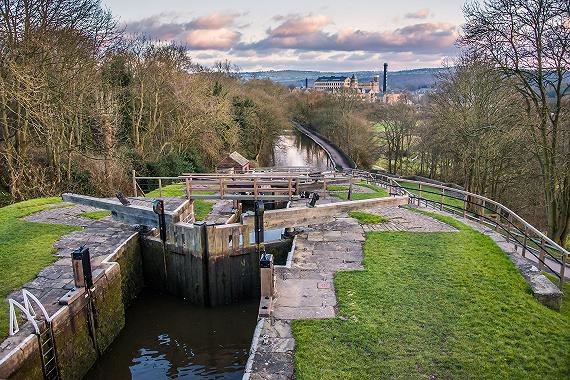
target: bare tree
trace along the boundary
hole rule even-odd
[[[385,152],[388,162],[388,172],[395,173],[404,174],[404,157],[409,153],[409,149],[413,138],[418,121],[418,115],[415,107],[402,102],[399,102],[391,105],[387,105],[384,109],[383,124],[384,129],[382,134],[385,142]]]
[[[501,71],[505,77],[514,80],[518,91],[525,97],[527,115],[532,124],[531,131],[533,141],[530,147],[533,151],[540,167],[543,185],[549,236],[559,243],[565,245],[570,231],[570,150],[568,125],[563,122],[568,111],[563,105],[570,92],[570,3],[566,0],[487,0],[481,4],[476,2],[466,5],[464,11],[467,21],[460,41],[463,46]]]

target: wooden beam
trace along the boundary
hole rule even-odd
[[[158,227],[158,217],[154,212],[151,207],[147,207],[133,204],[126,206],[117,200],[105,199],[82,195],[66,193],[62,195],[63,200],[67,202],[89,206],[111,211],[114,218],[120,221],[130,224],[139,224],[154,227]],[[165,214],[167,223],[172,221],[175,214],[167,211]]]
[[[313,208],[304,207],[264,211],[264,228],[269,229],[305,226],[315,224],[327,223],[333,220],[341,214],[349,211],[360,210],[372,207],[383,206],[387,206],[404,205],[408,203],[408,196],[391,197],[352,201],[338,202],[329,204],[319,205]],[[253,226],[254,220],[253,216],[244,216],[243,223],[248,225]]]

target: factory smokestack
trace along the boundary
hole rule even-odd
[[[387,87],[387,74],[388,64],[386,63],[384,63],[384,70],[383,77],[382,92],[385,93],[386,93]]]

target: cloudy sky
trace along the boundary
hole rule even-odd
[[[243,70],[294,69],[332,71],[377,70],[386,60],[393,70],[440,66],[443,60],[456,54],[454,43],[463,22],[462,7],[465,0],[346,0],[341,2],[326,0],[200,0],[102,0],[126,27],[127,32],[140,33],[164,41],[175,41],[188,47],[190,56],[199,63],[210,65],[217,61],[228,59]]]

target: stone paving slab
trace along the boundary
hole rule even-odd
[[[301,233],[296,236],[295,250],[291,268],[279,267],[275,268],[275,294],[272,318],[263,321],[264,325],[261,332],[257,350],[254,357],[251,372],[246,374],[245,378],[254,379],[294,379],[294,341],[290,329],[290,321],[296,319],[320,319],[333,318],[336,314],[337,301],[334,286],[334,274],[340,270],[353,270],[362,268],[362,245],[365,240],[362,229],[356,220],[341,214],[334,222],[300,229]]]
[[[260,321],[262,325],[257,344],[256,357],[251,368],[249,368],[244,377],[253,380],[280,379],[290,379],[294,378],[294,367],[289,363],[293,363],[293,353],[295,345],[295,341],[292,335],[290,321],[282,320],[271,320],[264,318]]]
[[[81,213],[88,212],[102,211],[94,207],[81,205],[74,205],[64,202],[54,204],[55,208],[49,209],[36,213],[24,217],[24,220],[31,222],[54,224],[59,224],[75,226],[85,227],[94,222],[94,220],[80,215]]]

